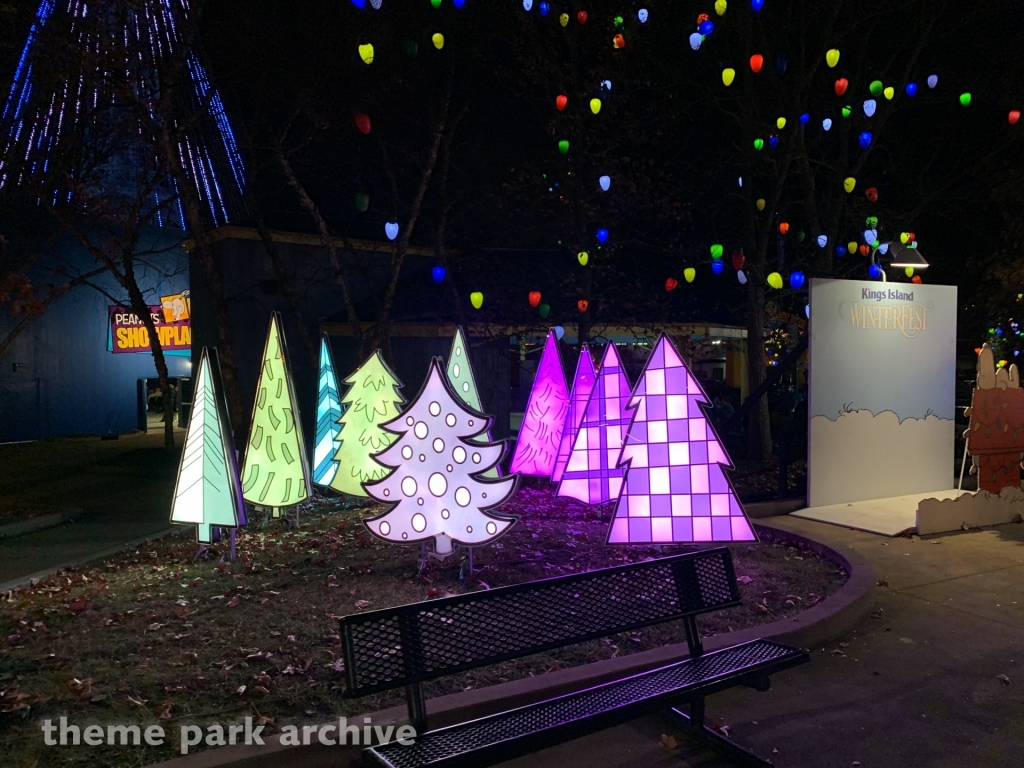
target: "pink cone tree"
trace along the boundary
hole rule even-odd
[[[555,463],[569,411],[569,398],[557,340],[552,330],[548,335],[540,360],[510,467],[512,473],[550,477],[554,471]]]

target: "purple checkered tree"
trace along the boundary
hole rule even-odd
[[[569,408],[551,476],[553,482],[560,484],[592,391],[595,383],[596,375],[592,357],[587,345],[582,344],[569,402]]]
[[[626,408],[630,398],[630,386],[614,344],[610,342],[606,347],[600,370],[577,433],[558,491],[558,495],[572,497],[589,504],[599,504],[619,497],[624,472],[617,464],[630,418]]]
[[[608,538],[608,543],[646,543],[754,541],[756,536],[723,469],[731,463],[703,408],[708,402],[707,397],[668,338],[662,334],[649,359],[629,405],[632,417],[618,465],[625,470],[625,479]]]

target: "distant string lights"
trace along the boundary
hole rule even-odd
[[[158,74],[163,59],[175,53],[189,37],[182,28],[192,23],[189,0],[152,0],[135,9],[98,17],[80,0],[68,0],[62,11],[54,0],[42,0],[28,35],[0,119],[0,186],[43,181],[57,147],[91,118],[118,102],[118,87],[109,81],[110,72],[124,73],[125,91],[142,97],[158,95]],[[175,119],[181,124],[191,123],[182,133],[177,146],[182,165],[200,200],[210,224],[217,226],[244,216],[245,168],[222,101],[210,82],[194,42],[186,60],[191,89],[182,89],[177,98]],[[82,49],[103,63],[92,72],[83,70],[49,92],[34,82],[33,63],[43,28],[59,12],[70,16],[69,35]],[[158,205],[178,196],[172,182],[155,193]],[[53,189],[54,203],[62,196],[69,201],[71,193]],[[174,218],[184,221],[179,200]],[[159,223],[168,223],[161,214]]]

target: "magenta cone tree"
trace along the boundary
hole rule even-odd
[[[581,349],[569,402],[569,410],[567,415],[551,477],[552,482],[560,483],[561,481],[591,394],[595,384],[596,374],[591,353],[585,343]]]
[[[629,384],[614,344],[610,341],[606,348],[599,373],[579,427],[558,491],[558,495],[571,497],[590,504],[598,504],[618,498],[624,472],[617,464],[630,419],[626,409],[631,394]]]
[[[547,338],[539,363],[510,468],[510,472],[551,477],[569,411],[569,399],[557,339],[552,330]]]
[[[662,334],[649,359],[629,405],[632,417],[621,455],[620,466],[625,467],[625,480],[609,533],[608,543],[646,543],[755,541],[756,536],[723,469],[731,463],[703,408],[708,402],[707,397],[668,338]]]

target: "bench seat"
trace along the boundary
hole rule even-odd
[[[690,697],[699,698],[735,685],[760,684],[771,674],[809,661],[808,651],[761,639],[717,651],[709,652],[663,667],[573,693],[475,720],[419,734],[414,744],[406,746],[393,742],[366,750],[368,762],[392,768],[407,768],[493,765],[577,737],[663,710],[673,703],[685,703]]]

